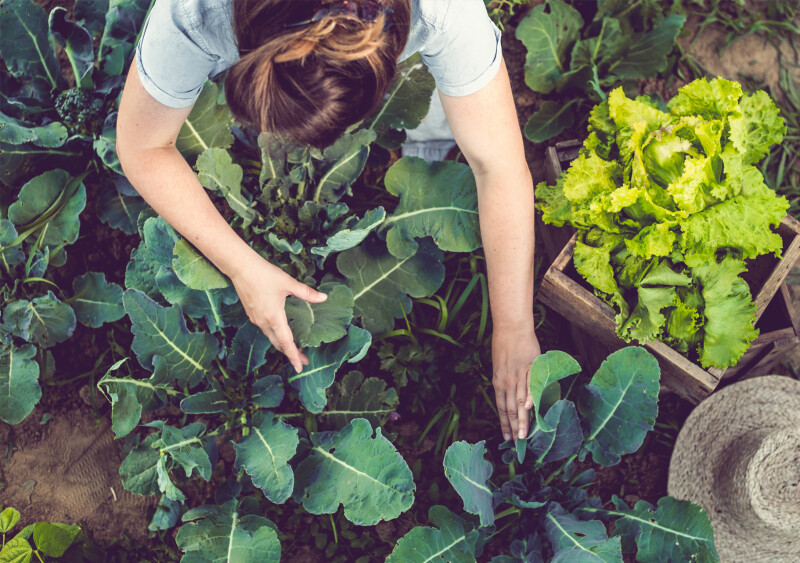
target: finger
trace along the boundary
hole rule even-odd
[[[301,352],[300,351],[300,356],[302,364],[305,366],[309,365],[310,361],[308,357],[305,353]]]
[[[517,437],[519,430],[519,425],[518,423],[519,419],[517,414],[518,410],[516,391],[513,387],[506,392],[506,405],[507,415],[511,428],[512,436]]]
[[[293,336],[285,316],[279,320],[277,324],[273,324],[272,327],[280,349],[287,357],[297,373],[301,372],[303,366],[299,351],[294,342]]]
[[[526,383],[525,382],[526,388],[526,394],[525,407],[529,410],[533,408],[533,401],[532,396],[530,390],[530,368],[525,379]]]
[[[289,289],[290,294],[307,302],[314,303],[321,303],[327,299],[327,294],[317,291],[310,287],[294,279],[294,282]]]
[[[274,333],[269,325],[265,324],[264,326],[259,326],[263,334],[267,337],[271,344],[276,350],[281,351],[276,337],[275,337]]]
[[[518,437],[520,439],[524,439],[528,436],[529,416],[529,411],[526,405],[527,397],[528,393],[524,384],[527,379],[524,377],[520,377],[518,386],[516,391],[518,426],[519,430]]]
[[[501,430],[504,440],[507,441],[511,440],[512,436],[508,416],[508,412],[506,407],[505,394],[505,390],[497,388],[495,388],[496,401],[499,419],[500,419]]]

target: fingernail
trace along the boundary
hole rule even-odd
[[[532,402],[528,402],[525,404],[525,408],[530,409],[533,407]]]
[[[302,366],[298,365],[293,365],[294,368],[298,374],[301,373],[302,369]]]
[[[522,430],[520,430],[519,433],[519,439],[524,439],[526,437],[526,433]]]
[[[504,439],[507,441],[511,440],[511,434],[507,433],[504,434]]]

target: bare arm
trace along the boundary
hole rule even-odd
[[[274,346],[286,354],[298,372],[308,360],[295,346],[285,315],[284,300],[290,294],[312,302],[321,302],[326,296],[300,283],[263,259],[236,234],[217,210],[188,164],[175,147],[177,136],[192,107],[175,109],[164,106],[152,98],[141,85],[134,62],[128,75],[120,105],[117,124],[117,150],[120,162],[127,177],[144,199],[170,224],[231,279],[251,320],[262,329]]]
[[[524,437],[528,434],[529,410],[532,405],[528,389],[528,376],[531,363],[541,352],[534,332],[533,311],[534,209],[533,183],[524,155],[524,150],[506,67],[504,61],[495,78],[478,92],[465,97],[451,97],[441,94],[443,106],[457,142],[472,168],[476,178],[482,237],[487,263],[491,309],[493,321],[492,355],[493,359],[493,382],[503,435],[507,441],[513,436]]]

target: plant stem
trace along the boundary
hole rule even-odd
[[[513,514],[520,514],[521,510],[517,507],[511,507],[495,515],[495,521],[496,521],[506,516]]]
[[[563,471],[565,467],[577,457],[577,454],[574,454],[568,458],[559,468],[552,473],[542,482],[542,487],[546,486],[557,476]]]

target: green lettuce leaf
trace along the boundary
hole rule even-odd
[[[779,115],[779,110],[765,91],[759,91],[754,94],[744,96],[740,103],[742,116],[730,119],[730,139],[737,150],[743,154],[744,162],[748,164],[754,164],[766,155],[770,147],[781,142],[787,130],[784,120]]]

